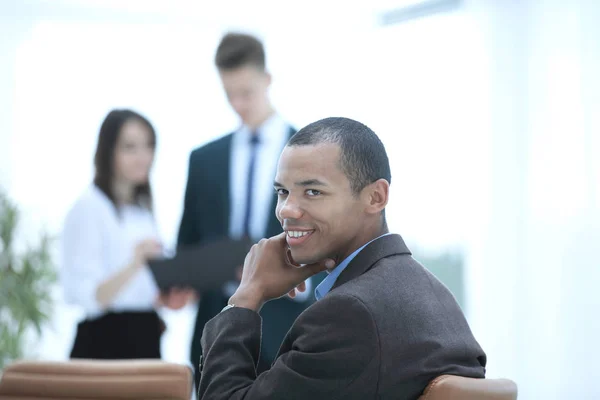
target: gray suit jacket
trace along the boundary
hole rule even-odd
[[[216,316],[206,325],[202,339],[204,360],[199,393],[199,399],[297,399],[306,400],[329,399],[416,399],[431,379],[443,374],[483,378],[485,373],[486,356],[473,336],[461,310],[449,290],[414,259],[399,235],[388,235],[373,241],[359,253],[342,273],[330,293],[303,312],[297,319],[283,342],[278,356],[271,369],[257,377],[255,370],[260,350],[261,320],[259,314],[247,309],[234,307]]]

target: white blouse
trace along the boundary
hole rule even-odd
[[[62,234],[62,258],[61,279],[66,301],[84,308],[86,317],[94,318],[106,311],[151,311],[160,292],[148,268],[141,268],[124,286],[109,305],[105,311],[96,300],[95,293],[100,284],[121,270],[132,261],[136,244],[151,237],[160,241],[155,221],[150,211],[140,207],[131,205],[121,207],[119,215],[110,199],[97,187],[93,184],[75,203],[67,215]]]

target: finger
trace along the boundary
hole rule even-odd
[[[288,247],[285,252],[285,260],[287,264],[293,267],[297,268],[301,267],[301,265],[295,262],[291,254],[291,249]]]
[[[296,297],[296,291],[297,290],[293,289],[289,292],[288,291],[288,296],[293,299],[294,298]]]
[[[301,292],[305,292],[306,290],[306,283],[305,281],[301,283],[296,287],[297,291]]]
[[[286,233],[284,232],[281,233],[271,238],[271,240],[275,240],[278,245],[279,246],[284,249],[288,248],[288,246],[286,238]]]
[[[272,239],[274,239],[278,241],[284,241],[285,243],[286,233],[285,231],[277,235],[272,237]]]

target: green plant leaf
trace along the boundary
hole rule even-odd
[[[48,322],[52,307],[51,287],[58,277],[51,256],[52,238],[45,232],[41,234],[37,245],[28,248],[18,255],[14,250],[14,239],[18,221],[19,211],[2,190],[0,190],[0,370],[9,363],[24,356],[25,335],[32,329],[40,336],[44,325]]]

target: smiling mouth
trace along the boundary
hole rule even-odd
[[[291,230],[287,230],[286,233],[286,241],[290,247],[297,246],[304,243],[312,234],[314,230],[305,231]]]

